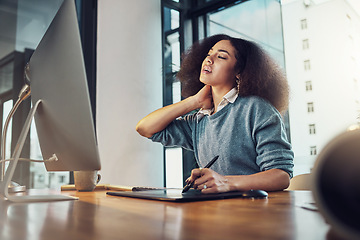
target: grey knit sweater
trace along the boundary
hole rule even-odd
[[[294,155],[289,142],[286,136],[285,129],[281,116],[277,110],[269,103],[265,100],[256,96],[244,97],[238,96],[235,102],[227,104],[224,108],[210,116],[196,113],[179,118],[170,123],[165,129],[153,135],[150,139],[155,142],[159,142],[166,146],[179,146],[194,151],[196,160],[200,167],[204,167],[213,157],[219,155],[219,158],[211,168],[212,169],[222,175],[247,175],[271,169],[281,169],[285,171],[292,177],[293,171],[293,159]]]

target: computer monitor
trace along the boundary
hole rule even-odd
[[[0,194],[13,201],[34,201],[65,200],[70,198],[61,195],[41,196],[10,196],[7,191],[7,185],[11,179],[22,148],[23,142],[29,130],[32,118],[35,117],[35,122],[42,154],[45,160],[56,155],[57,161],[49,161],[45,163],[47,171],[99,170],[101,166],[99,156],[92,115],[80,37],[74,0],[64,0],[64,1],[32,56],[29,62],[29,70],[31,90],[31,97],[33,106],[26,121],[13,155],[14,160],[10,162],[6,172],[4,181],[0,183]]]

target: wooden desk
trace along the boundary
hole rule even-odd
[[[195,239],[218,239],[222,240],[237,239],[277,239],[295,239],[318,240],[325,239],[329,228],[318,211],[307,210],[297,205],[312,201],[311,192],[306,191],[269,193],[268,199],[233,199],[184,203],[165,202],[108,196],[104,190],[98,190],[94,192],[79,192],[71,191],[62,193],[79,197],[80,200],[43,203],[13,203],[0,199],[0,240],[17,239],[21,240],[52,239],[70,240],[95,239],[99,240],[120,239],[130,240],[135,239],[184,239],[188,240]]]

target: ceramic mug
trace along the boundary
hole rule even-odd
[[[75,189],[78,191],[93,191],[98,183],[99,183],[101,179],[101,175],[96,170],[94,171],[74,171],[74,173]]]

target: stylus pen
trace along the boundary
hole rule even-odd
[[[204,168],[210,168],[215,162],[219,157],[220,156],[217,156],[213,158]],[[183,189],[182,193],[184,193],[188,191],[192,186],[193,188],[194,181],[192,182],[187,184]]]

